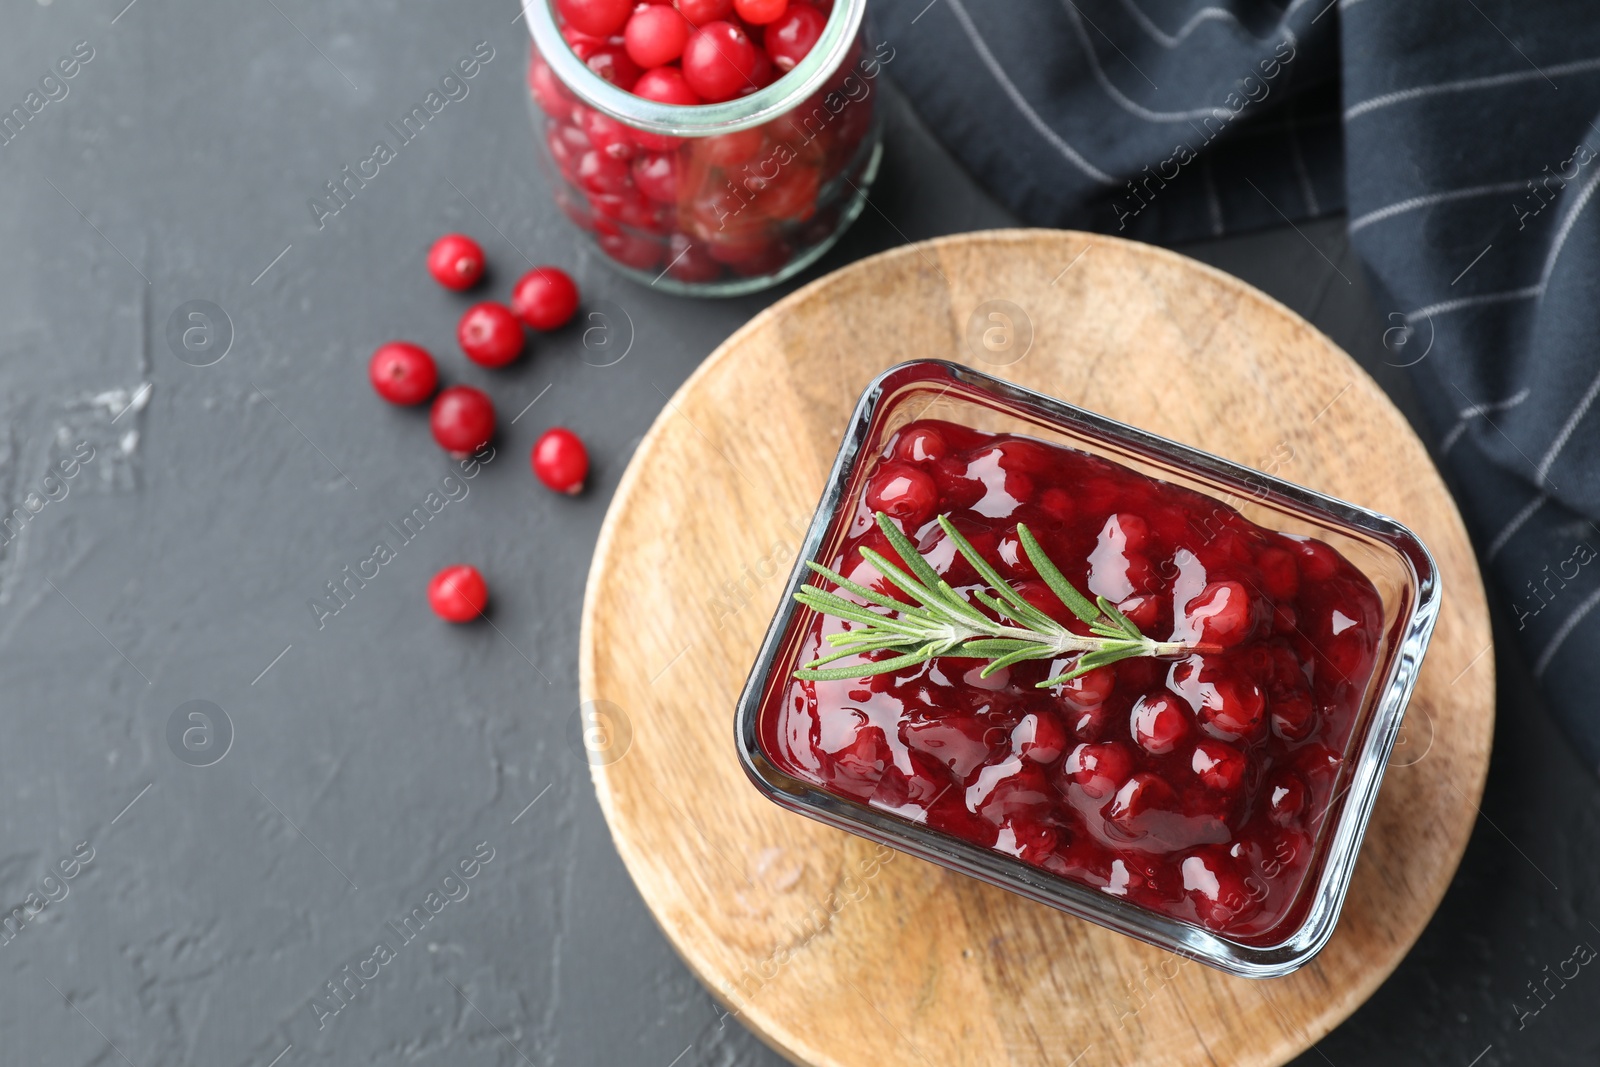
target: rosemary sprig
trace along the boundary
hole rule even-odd
[[[1135,624],[1101,596],[1092,602],[1066,579],[1024,524],[1017,524],[1018,538],[1034,569],[1069,610],[1089,626],[1089,635],[1076,634],[1026,601],[942,514],[936,521],[989,588],[972,591],[975,606],[944,581],[886,514],[878,511],[876,521],[905,567],[898,566],[874,550],[863,547],[859,552],[881,575],[916,602],[911,605],[858,584],[813,561],[806,565],[838,587],[867,602],[862,605],[810,584],[794,595],[805,606],[856,625],[826,638],[833,650],[794,673],[801,680],[848,680],[896,671],[940,656],[990,660],[980,673],[983,678],[1020,661],[1077,656],[1072,670],[1038,683],[1044,689],[1103,666],[1133,657],[1181,655],[1200,648],[1181,641],[1159,642],[1144,636]],[[818,669],[841,658],[880,651],[896,651],[899,655],[846,667]]]

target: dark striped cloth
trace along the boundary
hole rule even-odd
[[[1408,366],[1507,618],[1547,696],[1587,761],[1600,767],[1600,421],[1600,206],[1590,203],[1600,178],[1600,5],[1594,0],[1231,0],[873,0],[877,33],[896,49],[888,68],[932,129],[994,194],[1030,223],[1088,228],[1154,241],[1177,242],[1343,211],[1384,306],[1395,308],[1384,340],[1395,363]]]

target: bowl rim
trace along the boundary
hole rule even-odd
[[[775,614],[735,707],[735,743],[741,767],[759,791],[782,807],[997,886],[1242,978],[1279,978],[1306,964],[1332,937],[1380,785],[1439,613],[1443,587],[1433,556],[1415,534],[1393,518],[1121,422],[961,364],[927,358],[897,364],[876,375],[859,398]],[[880,403],[911,384],[942,381],[986,393],[1015,410],[1121,447],[1137,455],[1230,484],[1254,497],[1314,514],[1332,527],[1346,527],[1390,549],[1410,575],[1410,614],[1397,617],[1388,673],[1376,690],[1356,747],[1348,753],[1354,762],[1340,810],[1326,834],[1322,857],[1306,916],[1282,941],[1267,945],[1247,944],[1107,895],[1017,859],[833,793],[783,772],[763,751],[759,737],[760,711],[788,630],[804,609],[794,599],[838,512]]]

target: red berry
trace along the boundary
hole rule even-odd
[[[1133,756],[1125,746],[1115,741],[1095,744],[1080,744],[1066,757],[1061,766],[1061,772],[1082,788],[1091,799],[1103,799],[1128,781],[1133,765]]]
[[[1259,686],[1248,678],[1222,678],[1205,695],[1199,714],[1200,720],[1212,735],[1228,739],[1252,739],[1259,734],[1264,718],[1264,696]]]
[[[681,62],[683,77],[694,92],[706,102],[718,102],[732,99],[754,85],[758,65],[757,50],[746,32],[738,25],[725,21],[715,21],[702,26],[687,42]]]
[[[1034,764],[1013,757],[1005,762],[984,768],[978,779],[967,791],[966,801],[979,815],[998,825],[1009,817],[1025,812],[1032,813],[1048,806],[1053,792],[1042,769]]]
[[[481,615],[488,599],[487,585],[480,572],[470,565],[457,564],[443,568],[429,582],[427,593],[430,606],[437,615],[447,621],[455,623],[469,622]]]
[[[1197,913],[1202,922],[1213,929],[1222,930],[1243,922],[1260,910],[1261,893],[1251,893],[1251,888],[1234,863],[1224,855],[1208,850],[1203,854],[1187,857],[1181,864],[1183,888],[1195,905]]]
[[[1252,600],[1244,585],[1234,580],[1209,583],[1187,606],[1185,612],[1187,630],[1199,641],[1221,647],[1230,647],[1239,643],[1251,633],[1253,619]]]
[[[566,25],[590,36],[604,38],[612,36],[622,30],[632,10],[632,0],[556,0],[557,12]]]
[[[726,19],[733,11],[733,0],[678,0],[678,9],[690,23],[698,27],[717,20]]]
[[[812,4],[796,0],[791,1],[782,15],[767,27],[764,37],[765,48],[775,67],[783,73],[792,70],[812,49],[820,38],[826,25],[827,16]]]
[[[1149,811],[1172,809],[1177,796],[1171,786],[1158,775],[1148,772],[1140,772],[1131,776],[1117,791],[1106,812],[1106,818],[1127,827]]]
[[[721,276],[723,267],[711,257],[703,245],[698,244],[685,234],[675,232],[669,240],[667,272],[676,279],[689,283],[713,281]]]
[[[658,67],[644,72],[635,84],[633,90],[635,95],[661,103],[684,106],[698,105],[704,102],[689,85],[681,71],[673,67]]]
[[[629,56],[640,66],[647,69],[660,66],[679,58],[688,39],[692,26],[677,9],[669,5],[659,4],[641,4],[627,22],[624,34],[625,46]]]
[[[597,240],[603,252],[618,262],[639,271],[653,271],[660,265],[665,248],[659,239],[635,234],[619,232],[601,232]]]
[[[1235,791],[1242,782],[1247,763],[1246,758],[1239,750],[1221,742],[1209,739],[1203,739],[1197,743],[1191,758],[1191,768],[1203,784],[1211,789],[1226,793]]]
[[[966,778],[979,768],[993,753],[993,746],[986,738],[987,726],[974,718],[956,715],[948,715],[932,719],[910,720],[901,729],[907,748],[933,758],[948,767],[959,777]]]
[[[1059,695],[1068,703],[1078,708],[1085,709],[1099,705],[1112,694],[1116,683],[1116,670],[1110,666],[1096,668],[1059,685]]]
[[[1119,611],[1143,631],[1149,634],[1159,621],[1162,605],[1161,598],[1153,594],[1134,594],[1119,602],[1116,606]]]
[[[897,463],[888,463],[876,472],[869,482],[866,495],[867,505],[875,511],[881,511],[901,520],[907,529],[915,529],[930,519],[938,503],[937,488],[929,475],[914,467]]]
[[[555,75],[543,58],[539,55],[535,46],[531,58],[527,79],[531,92],[542,110],[552,118],[560,120],[569,117],[576,100]]]
[[[511,307],[517,317],[529,327],[543,331],[555,330],[566,324],[576,312],[579,301],[578,288],[569,275],[558,267],[540,266],[526,273],[517,283],[512,293]]]
[[[635,185],[644,195],[659,203],[672,204],[677,203],[679,188],[679,176],[676,152],[658,152],[639,156],[633,163],[632,174]]]
[[[516,359],[522,352],[525,340],[521,324],[509,308],[495,302],[482,302],[468,309],[461,318],[457,330],[458,342],[469,359],[478,364],[489,367],[501,367]]]
[[[1299,592],[1299,572],[1293,555],[1285,549],[1268,547],[1256,556],[1256,563],[1262,573],[1264,591],[1276,600],[1292,600]]]
[[[707,162],[725,169],[730,169],[753,159],[766,146],[766,138],[762,128],[756,127],[700,139],[695,147]]]
[[[1132,737],[1144,750],[1154,755],[1165,755],[1174,751],[1189,731],[1189,722],[1179,700],[1169,692],[1163,690],[1140,697],[1133,705],[1130,726]]]
[[[430,426],[436,442],[447,451],[456,455],[465,456],[479,449],[491,439],[495,426],[495,412],[490,398],[480,390],[469,386],[457,385],[445,389],[435,400],[430,413]]]
[[[905,431],[895,442],[895,455],[900,459],[912,462],[931,462],[943,458],[949,448],[944,439],[937,431],[923,427],[919,427]]]
[[[1305,809],[1307,797],[1307,789],[1302,779],[1289,771],[1274,780],[1266,793],[1268,817],[1277,825],[1284,826],[1293,823]]]
[[[585,65],[598,76],[626,91],[632,91],[642,73],[639,65],[633,60],[622,46],[613,44],[604,44],[592,48],[584,58]]]
[[[596,194],[619,194],[629,191],[632,187],[631,171],[627,162],[603,153],[596,148],[581,153],[575,168],[576,183],[585,191]]]
[[[376,392],[385,400],[399,405],[412,405],[422,402],[432,395],[437,385],[437,372],[434,360],[426,350],[414,344],[396,341],[380,346],[374,353],[369,363],[369,378]]]
[[[454,290],[464,290],[476,284],[484,273],[486,262],[482,248],[470,237],[459,234],[447,234],[438,239],[430,248],[427,258],[427,269],[434,279],[444,287]]]
[[[1308,736],[1315,724],[1315,712],[1311,699],[1303,693],[1294,693],[1271,701],[1271,722],[1273,733],[1286,740],[1300,740]]]
[[[1299,568],[1302,576],[1314,583],[1325,581],[1339,571],[1339,557],[1330,547],[1319,541],[1308,539],[1303,541],[1296,541],[1291,543],[1299,558]]]
[[[1012,749],[1025,758],[1041,764],[1052,763],[1063,754],[1066,744],[1066,734],[1058,719],[1052,715],[1035,712],[1025,715],[1011,733]]]
[[[531,466],[535,474],[544,485],[555,491],[575,495],[581,492],[589,467],[588,453],[581,439],[569,430],[557,427],[547,431],[534,445],[530,457]]]
[[[784,14],[789,0],[734,0],[735,13],[746,23],[752,25],[763,25],[774,22]]]
[[[629,160],[639,151],[634,129],[593,109],[581,108],[576,117],[580,119],[583,132],[590,145],[607,157],[617,160]]]

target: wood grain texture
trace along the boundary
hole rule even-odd
[[[582,699],[613,701],[630,720],[631,745],[594,769],[594,786],[624,862],[669,939],[731,1012],[794,1062],[820,1065],[1255,1065],[1284,1063],[1346,1018],[1391,971],[1422,930],[1451,880],[1475,819],[1492,741],[1494,680],[1489,618],[1474,555],[1453,501],[1404,418],[1354,362],[1300,317],[1238,280],[1164,250],[1101,236],[1055,231],[999,231],[939,239],[869,258],[805,287],[760,315],[721,346],[668,403],[627,470],[603,529],[587,589],[580,654]],[[966,362],[1046,393],[1252,466],[1292,448],[1275,474],[1398,517],[1434,552],[1444,583],[1443,611],[1332,942],[1313,963],[1284,980],[1239,980],[779,809],[748,784],[735,758],[732,712],[859,392],[873,376],[894,363],[927,356]],[[1035,331],[1031,351],[1012,365],[992,367],[966,347],[967,322],[977,306],[1004,299],[1024,309]]]

